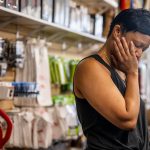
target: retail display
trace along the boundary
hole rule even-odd
[[[23,68],[24,62],[24,46],[23,42],[18,40],[15,42],[11,42],[7,40],[0,38],[0,50],[1,48],[0,53],[0,76],[4,76],[6,73],[8,67],[16,67]]]
[[[10,116],[14,123],[14,130],[10,140],[7,146],[10,147],[21,147],[38,149],[41,148],[47,148],[51,146],[52,146],[54,141],[65,140],[71,139],[72,138],[76,138],[80,135],[82,134],[81,130],[78,123],[75,112],[75,108],[73,104],[73,98],[71,95],[69,99],[68,97],[68,103],[67,100],[64,104],[60,106],[60,103],[56,102],[56,96],[55,99],[55,105],[57,106],[50,108],[24,108],[19,110],[19,113],[11,113]],[[20,127],[18,125],[19,123]],[[64,99],[65,101],[65,96]]]
[[[48,52],[49,50],[54,51],[50,44],[61,37],[61,33],[65,35],[71,34],[70,38],[77,36],[75,40],[67,39],[71,44],[66,46],[78,45],[75,43],[79,43],[75,53],[82,53],[79,47],[83,47],[86,51],[89,43],[102,42],[100,38],[104,36],[107,37],[110,24],[114,16],[115,12],[110,3],[113,1],[108,2],[104,1],[104,6],[109,5],[108,9],[101,11],[103,12],[91,11],[86,5],[81,5],[75,0],[8,0],[4,1],[0,0],[0,6],[4,6],[13,12],[4,12],[4,16],[14,17],[14,22],[10,21],[16,30],[22,31],[22,27],[25,27],[25,33],[31,26],[31,30],[27,33],[27,37],[18,39],[8,40],[4,38],[0,38],[0,94],[0,106],[7,109],[15,109],[8,112],[8,113],[13,122],[14,128],[10,139],[6,146],[10,148],[19,147],[19,148],[38,149],[44,148],[45,149],[54,149],[56,143],[60,143],[78,139],[82,134],[82,130],[77,118],[74,97],[71,93],[73,90],[73,77],[76,66],[80,60],[74,58],[74,52],[72,58],[69,57],[65,58],[57,55],[51,56]],[[146,100],[150,97],[150,85],[147,81],[150,73],[150,64],[144,62],[140,64],[140,90],[142,98]],[[125,0],[120,1],[120,8],[124,9],[128,7],[140,7],[144,5],[142,0],[139,0],[138,4],[133,0],[125,4]],[[69,50],[63,49],[59,52],[62,54],[69,53]],[[61,43],[67,43],[62,34]],[[32,34],[32,25],[37,27],[33,27],[33,33],[38,31],[36,35]],[[14,16],[12,15],[14,12],[18,12]],[[19,14],[24,14],[20,18]],[[83,42],[86,45],[79,44]],[[88,42],[84,40],[88,38]],[[17,22],[15,19],[16,16]]]
[[[17,97],[16,99],[15,97],[15,105],[20,106],[38,106],[36,105],[43,106],[48,106],[52,105],[51,95],[50,84],[50,74],[49,70],[48,53],[48,49],[46,45],[45,40],[35,39],[29,39],[26,44],[25,49],[25,56],[26,60],[24,64],[24,68],[23,69],[17,68],[16,71],[16,81],[19,82],[36,82],[40,91],[37,97],[38,98],[33,97],[25,98],[27,97],[21,98]]]
[[[52,83],[56,84],[60,84],[64,85],[62,84],[72,83],[73,79],[73,75],[75,70],[76,65],[78,64],[79,60],[63,59],[65,58],[55,57],[49,57],[50,68],[51,78]]]

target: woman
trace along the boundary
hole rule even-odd
[[[78,65],[75,72],[74,77],[74,92],[76,99],[76,103],[78,116],[81,123],[82,127],[84,133],[87,138],[87,150],[148,150],[148,133],[145,113],[145,109],[144,102],[140,98],[139,92],[138,71],[138,63],[143,51],[144,51],[149,47],[150,41],[150,12],[142,9],[128,9],[123,11],[118,15],[115,18],[112,22],[108,36],[107,40],[102,49],[96,54],[88,57],[82,60]]]

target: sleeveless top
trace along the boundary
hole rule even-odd
[[[147,120],[145,110],[145,106],[144,102],[140,99],[140,110],[139,114],[136,128],[134,130],[126,131],[128,130],[123,130],[115,126],[110,122],[107,120],[90,105],[86,99],[82,99],[77,97],[74,92],[76,103],[77,114],[83,130],[83,132],[87,139],[87,146],[86,150],[148,150],[148,135]],[[111,67],[97,54],[96,54],[85,58],[84,59],[91,57],[93,58],[97,61],[102,64],[110,71],[112,80],[122,95],[124,96],[126,88],[125,84],[118,74],[115,70],[115,69]]]

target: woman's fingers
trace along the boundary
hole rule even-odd
[[[130,54],[129,48],[126,40],[123,36],[122,38],[122,44],[124,48],[124,50],[127,56],[131,55]]]
[[[117,41],[114,41],[114,45],[115,49],[114,48],[115,53],[114,53],[117,57],[120,62],[124,61],[123,60],[122,56],[121,55],[120,50],[116,42]]]
[[[126,56],[127,58],[124,47],[123,46],[122,42],[119,38],[115,38],[117,39],[115,40],[118,47],[120,51],[120,53],[124,60],[125,59],[126,61]]]

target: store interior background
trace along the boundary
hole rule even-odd
[[[150,0],[0,0],[0,109],[4,109],[13,121],[13,131],[10,139],[5,146],[5,149],[26,149],[71,150],[75,149],[83,150],[86,145],[86,140],[82,132],[76,113],[72,84],[74,71],[77,64],[82,58],[95,53],[100,49],[106,40],[110,24],[115,15],[122,10],[128,8],[144,8],[150,11]],[[147,50],[143,55],[139,65],[139,70],[140,74],[139,78],[140,82],[140,90],[141,96],[144,100],[146,105],[148,117],[147,118],[150,126],[150,50]],[[7,127],[5,120],[0,117],[0,125],[3,130],[3,134],[5,134]]]

